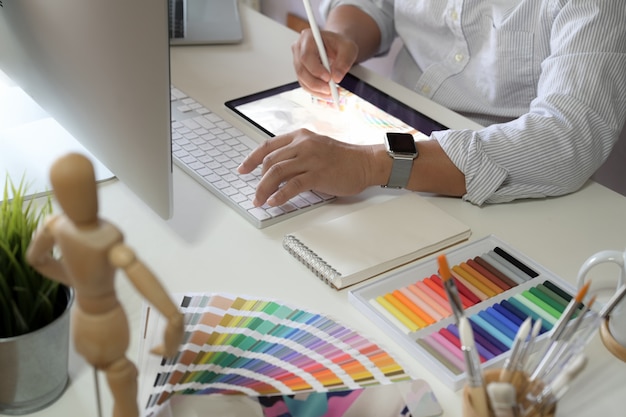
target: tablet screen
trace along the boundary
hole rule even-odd
[[[295,82],[230,101],[225,103],[227,107],[270,136],[279,135],[303,128],[347,142],[357,144],[366,144],[383,143],[384,133],[392,131],[412,134],[416,140],[427,140],[432,131],[448,129],[445,126],[424,115],[348,73],[339,86],[340,103],[339,111],[332,102],[317,98],[305,91]]]

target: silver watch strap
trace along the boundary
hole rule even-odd
[[[399,158],[397,156],[393,158],[393,163],[391,173],[386,188],[405,188],[408,183],[410,176],[414,159],[409,157],[410,158]]]

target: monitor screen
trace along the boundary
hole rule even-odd
[[[167,0],[120,0],[98,1],[70,0],[13,0],[0,2],[0,69],[29,95],[46,111],[161,217],[170,218],[172,213],[172,160],[171,153],[168,6]]]

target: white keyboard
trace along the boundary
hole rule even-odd
[[[337,197],[311,191],[302,193],[280,207],[254,207],[252,201],[260,176],[260,167],[248,175],[239,175],[237,168],[246,156],[256,147],[257,143],[224,120],[173,86],[171,90],[172,138],[172,153],[174,163],[258,228],[265,227],[331,201]]]

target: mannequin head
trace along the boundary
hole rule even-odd
[[[92,163],[84,156],[76,153],[71,153],[58,159],[52,166],[50,172],[50,180],[56,197],[61,207],[67,216],[76,224],[80,226],[87,226],[96,223],[98,218],[98,210],[97,189],[94,171]]]

